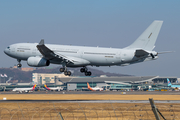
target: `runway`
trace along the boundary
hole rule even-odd
[[[125,94],[128,95],[180,95],[180,91],[36,91],[29,93],[19,93],[10,91],[6,91],[4,92],[0,92],[0,94],[96,94],[109,95],[107,94],[112,95]]]
[[[40,103],[38,102],[43,103],[149,103],[149,101],[147,100],[0,100],[0,103]],[[158,103],[180,103],[180,101],[178,100],[156,100],[153,102]]]

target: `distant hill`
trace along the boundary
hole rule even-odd
[[[17,81],[22,83],[27,82],[32,82],[32,73],[60,73],[59,71],[59,67],[55,68],[51,68],[45,67],[47,68],[39,68],[32,71],[22,71],[21,69],[13,68],[0,68],[0,74],[6,74],[8,77],[7,78],[5,77],[0,77],[1,78],[0,81],[1,82],[7,81],[9,77],[11,77],[13,77],[11,81],[12,82],[17,82]],[[114,73],[104,72],[100,70],[89,68],[87,69],[90,70],[92,72],[92,76],[98,76],[102,75],[111,76],[128,76],[130,75],[118,74]],[[72,71],[72,76],[86,76],[82,73],[81,73],[79,68],[69,68],[67,69]]]

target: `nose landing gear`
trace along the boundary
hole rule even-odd
[[[17,59],[18,62],[17,67],[19,68],[23,67],[22,66],[21,62],[20,64],[21,60]]]

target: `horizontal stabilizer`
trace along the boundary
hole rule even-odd
[[[135,55],[137,57],[143,57],[141,56],[149,55],[149,53],[141,49],[142,50],[136,50]]]
[[[158,52],[158,54],[162,54],[175,52],[176,51],[165,51],[161,52]]]

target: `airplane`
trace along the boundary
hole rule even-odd
[[[172,85],[169,79],[167,77],[168,87],[170,87],[176,89],[180,89],[180,85]]]
[[[44,89],[49,90],[57,91],[55,90],[60,91],[64,89],[61,87],[47,87],[46,83],[45,85],[44,83]]]
[[[11,91],[22,93],[25,92],[26,93],[34,91],[36,88],[36,83],[33,87],[29,88],[15,88]]]
[[[91,47],[81,46],[61,45],[49,44],[45,44],[43,38],[39,43],[19,43],[13,44],[7,47],[4,51],[5,54],[13,58],[17,59],[18,62],[17,67],[22,67],[21,60],[25,60],[29,66],[34,67],[41,67],[48,66],[51,64],[58,64],[62,65],[62,68],[60,68],[60,72],[64,72],[65,76],[70,76],[72,71],[68,71],[67,67],[81,67],[80,72],[84,73],[87,76],[91,76],[92,72],[88,70],[87,66],[97,66],[95,67],[104,66],[125,66],[133,64],[157,59],[159,53],[153,50],[155,47],[155,43],[162,25],[163,21],[159,21],[155,20],[134,42],[130,45],[122,49],[116,48]]]
[[[103,88],[97,87],[91,88],[89,84],[90,83],[87,83],[88,89],[92,91],[103,91]]]

